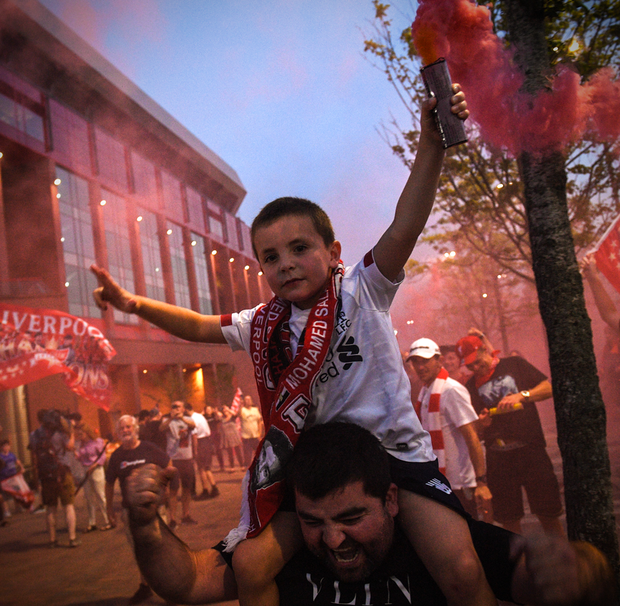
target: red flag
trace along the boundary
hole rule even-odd
[[[242,394],[242,390],[238,387],[235,393],[232,403],[230,407],[231,411],[236,415],[238,414],[241,406]]]
[[[234,415],[239,415],[241,405],[242,397],[242,390],[238,387],[236,391],[232,402],[230,408]],[[235,423],[237,430],[240,431],[241,429],[241,420],[239,416],[236,416]]]
[[[594,256],[596,261],[597,267],[615,289],[620,293],[620,215],[614,222],[603,236],[596,247]]]
[[[63,379],[70,389],[107,411],[111,394],[111,385],[107,371],[107,363],[117,353],[98,328],[89,324],[84,320],[56,310],[29,308],[0,303],[0,390],[10,389],[54,374],[63,373]]]

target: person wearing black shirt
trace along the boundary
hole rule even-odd
[[[153,464],[161,468],[169,468],[173,474],[170,459],[166,453],[153,443],[139,440],[139,427],[137,419],[131,415],[122,415],[119,420],[117,426],[117,432],[121,445],[112,454],[109,459],[105,474],[106,483],[105,487],[108,518],[114,528],[117,523],[117,519],[113,504],[115,481],[119,479],[122,495],[123,517],[125,528],[129,528],[127,511],[129,506],[127,495],[127,480],[133,471],[147,464]],[[139,588],[130,599],[129,604],[137,604],[149,598],[152,594],[152,590],[141,575]],[[131,535],[128,531],[128,537],[131,545]]]
[[[545,533],[563,535],[564,531],[559,519],[563,511],[558,483],[546,447],[546,442],[535,402],[552,397],[552,389],[547,377],[523,358],[515,356],[500,359],[476,336],[470,335],[459,340],[456,347],[463,362],[473,373],[466,386],[470,393],[473,406],[479,416],[486,453],[488,486],[493,496],[493,519],[511,532],[521,533],[521,520],[524,515],[522,486],[526,492],[530,509],[539,520]]]
[[[281,606],[300,606],[336,604],[416,604],[424,606],[446,605],[446,600],[398,528],[395,518],[398,513],[397,488],[390,479],[387,455],[378,440],[367,430],[351,423],[331,423],[316,426],[301,434],[287,471],[287,480],[295,498],[305,546],[284,568],[277,578]],[[612,570],[602,554],[589,544],[569,543],[564,537],[545,537],[526,540],[498,527],[472,520],[470,524],[473,541],[491,586],[499,598],[533,605],[578,604],[587,596],[589,604],[600,606],[609,603],[615,586]],[[222,543],[211,549],[192,551],[157,518],[156,507],[167,472],[147,465],[134,472],[127,481],[131,529],[134,538],[136,557],[142,573],[159,596],[176,603],[212,603],[237,599],[234,575],[229,563],[231,554],[223,553]]]

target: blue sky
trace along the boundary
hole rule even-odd
[[[390,121],[392,114],[406,124],[405,110],[383,74],[369,63],[363,52],[364,32],[370,32],[374,11],[371,0],[41,0],[55,14],[237,171],[248,193],[238,214],[249,224],[262,205],[281,195],[298,195],[314,200],[326,209],[343,244],[345,263],[354,263],[375,243],[390,221],[408,172],[377,133],[379,126]],[[397,0],[392,13],[399,31],[411,22],[417,4],[412,0]]]

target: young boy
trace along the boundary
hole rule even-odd
[[[470,540],[466,521],[450,507],[458,508],[443,476],[438,473],[428,434],[422,430],[411,404],[410,388],[389,316],[389,308],[402,277],[403,268],[431,212],[444,154],[432,113],[435,99],[423,103],[420,141],[413,169],[399,200],[393,222],[362,262],[347,270],[339,263],[341,248],[326,214],[312,202],[286,197],[267,204],[252,224],[253,249],[275,297],[269,304],[228,316],[208,316],[128,293],[115,283],[104,269],[92,268],[101,285],[95,292],[95,300],[104,309],[107,302],[128,313],[134,313],[177,336],[192,341],[227,343],[234,349],[245,349],[251,354],[267,433],[251,466],[247,491],[246,528],[240,527],[240,538],[251,536],[236,547],[233,562],[241,604],[277,604],[279,600],[274,577],[302,543],[295,513],[279,507],[282,501],[282,469],[304,424],[315,424],[338,420],[355,422],[374,432],[392,456],[393,471],[401,488],[400,518],[407,534],[451,604],[496,604]],[[468,116],[464,95],[455,84],[451,110],[463,120]],[[340,563],[358,558],[357,547],[332,548],[333,557]]]

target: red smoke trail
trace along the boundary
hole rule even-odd
[[[595,131],[600,139],[614,142],[620,137],[620,82],[614,80],[613,69],[603,69],[582,86],[578,75],[565,66],[558,67],[549,92],[541,92],[535,97],[520,91],[524,77],[513,61],[512,52],[505,49],[501,41],[494,33],[488,10],[467,0],[419,0],[419,7],[412,28],[413,41],[425,65],[442,56],[446,59],[453,81],[461,84],[465,90],[473,119],[479,124],[482,137],[496,147],[506,149],[515,155],[522,151],[538,151],[548,148],[560,148],[582,136],[587,129]]]

